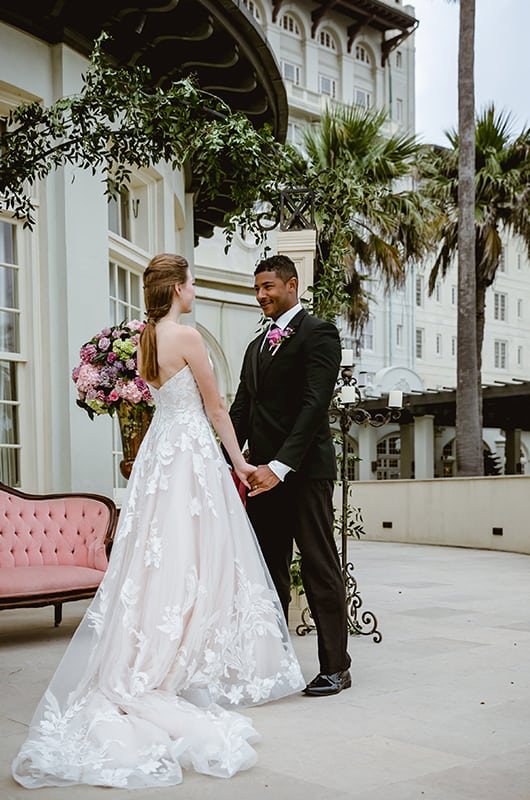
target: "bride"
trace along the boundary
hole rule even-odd
[[[286,629],[283,613],[245,511],[213,431],[212,424],[245,486],[254,467],[244,461],[229,417],[218,390],[203,340],[194,328],[179,324],[180,315],[191,310],[195,287],[185,258],[165,253],[152,258],[143,277],[148,322],[141,336],[138,356],[140,373],[150,385],[157,408],[137,457],[129,482],[106,574],[36,710],[27,737],[13,763],[13,778],[27,788],[81,784],[131,788],[166,786],[181,783],[183,767],[218,777],[229,777],[257,762],[251,743],[258,737],[248,717],[232,710],[278,699],[303,689],[305,684]]]

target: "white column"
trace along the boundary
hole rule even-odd
[[[307,36],[303,47],[305,78],[302,82],[309,91],[318,93],[319,89],[318,78],[318,71],[319,57],[318,46],[314,40]]]
[[[434,415],[425,415],[414,418],[414,443],[415,479],[428,479],[434,477]]]
[[[359,481],[376,480],[376,472],[372,470],[372,463],[377,461],[377,433],[375,429],[369,426],[362,425],[358,427],[358,449],[360,461],[358,465],[359,469]]]
[[[414,445],[414,428],[412,423],[400,424],[400,477],[403,479],[411,479],[413,475]]]
[[[291,258],[295,264],[299,275],[299,298],[305,300],[310,300],[310,293],[307,288],[313,285],[314,277],[314,266],[316,242],[316,230],[294,230],[292,231],[282,231],[278,232],[277,250],[279,254],[285,255]]]

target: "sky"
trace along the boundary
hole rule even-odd
[[[475,101],[477,112],[493,101],[496,109],[510,110],[514,118],[514,131],[519,132],[530,120],[530,0],[476,0],[475,61]],[[457,127],[457,77],[459,4],[450,0],[409,0],[420,23],[415,34],[416,48],[416,131],[420,141],[438,144],[448,144],[443,131]]]

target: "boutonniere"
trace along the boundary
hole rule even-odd
[[[291,337],[296,331],[290,327],[281,330],[279,327],[275,327],[267,333],[267,338],[269,345],[269,350],[271,351],[271,355],[275,354],[283,341]]]

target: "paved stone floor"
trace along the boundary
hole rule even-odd
[[[66,604],[61,628],[53,629],[52,608],[0,612],[1,697],[0,726],[0,799],[79,800],[138,798],[205,800],[530,800],[530,556],[497,552],[360,541],[349,545],[364,607],[376,614],[383,639],[378,645],[368,636],[351,637],[354,686],[335,697],[315,699],[300,695],[247,711],[263,737],[258,746],[258,766],[227,781],[188,773],[182,785],[168,789],[131,791],[85,787],[25,791],[11,780],[10,763],[25,734],[26,725],[87,603]],[[315,634],[292,637],[307,680],[317,671]]]

